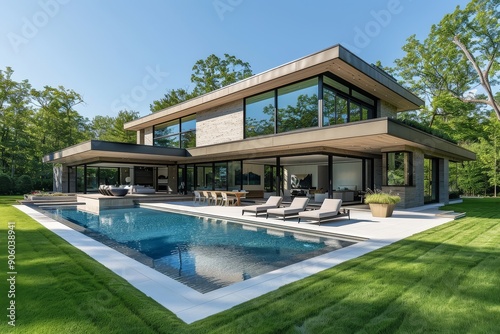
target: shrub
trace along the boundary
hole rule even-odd
[[[383,192],[380,190],[371,191],[369,188],[368,190],[365,197],[365,203],[368,204],[372,203],[375,204],[395,204],[399,203],[401,199],[400,196],[387,193]]]
[[[25,194],[29,193],[33,189],[33,185],[31,177],[27,175],[23,175],[19,177],[18,177],[16,181],[16,189],[17,193],[21,194]]]
[[[9,175],[2,173],[0,173],[0,195],[8,195],[13,193],[13,183],[11,178]]]

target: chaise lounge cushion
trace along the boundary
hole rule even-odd
[[[300,212],[301,212],[305,210],[308,204],[309,200],[309,198],[305,197],[295,197],[289,207],[272,209],[267,210],[266,217],[267,219],[270,215],[275,216],[283,216],[283,221],[287,216],[291,216],[296,215]]]
[[[300,224],[301,219],[317,220],[320,224],[322,220],[331,219],[339,217],[348,216],[350,217],[350,211],[345,209],[343,213],[339,213],[342,203],[342,199],[325,199],[321,207],[317,210],[306,211],[298,213],[299,217],[298,221]]]
[[[154,188],[150,187],[142,186],[138,185],[135,185],[131,186],[130,192],[136,194],[153,194],[157,191]]]
[[[265,213],[268,209],[277,208],[280,206],[283,198],[280,196],[270,196],[266,202],[266,203],[260,205],[256,205],[248,206],[243,209],[242,210],[242,214],[243,216],[245,212],[250,212],[255,213],[256,216],[261,213]]]

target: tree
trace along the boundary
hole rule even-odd
[[[459,167],[457,171],[457,182],[461,191],[466,195],[471,196],[486,195],[487,183],[488,185],[487,177],[484,166],[480,161],[480,158],[475,161],[471,161],[463,162]],[[472,151],[476,152],[480,151],[479,143],[473,143],[469,145],[464,145],[464,147]]]
[[[251,69],[249,63],[243,61],[235,57],[228,54],[224,54],[224,59],[221,59],[213,54],[203,60],[198,60],[193,67],[193,73],[191,76],[191,80],[195,85],[193,92],[197,96],[213,91],[246,78],[252,75]]]
[[[498,83],[500,67],[500,15],[499,6],[500,0],[472,0],[463,10],[458,6],[454,12],[445,16],[438,25],[433,25],[427,38],[422,43],[414,35],[410,37],[403,49],[406,53],[404,57],[395,61],[397,68],[392,72],[398,75],[416,92],[426,97],[431,103],[431,116],[429,123],[432,127],[434,118],[441,113],[449,114],[452,109],[456,113],[461,111],[466,112],[472,110],[466,106],[451,102],[450,96],[464,104],[481,104],[491,106],[500,120],[500,108],[494,97],[493,86]],[[484,98],[476,96],[473,92],[480,85],[485,91]]]
[[[153,101],[153,104],[150,105],[150,110],[153,112],[159,111],[164,109],[178,104],[182,102],[186,101],[195,96],[194,94],[188,92],[187,90],[181,88],[179,89],[174,89],[167,91],[167,92],[162,99]]]
[[[29,155],[29,149],[33,147],[32,138],[30,128],[30,121],[33,113],[29,104],[30,100],[29,93],[31,87],[27,81],[16,82],[12,78],[14,71],[8,66],[5,71],[0,71],[0,163],[1,171],[8,172],[13,179],[20,167],[21,169],[20,173],[24,172],[24,157]]]
[[[486,124],[484,126],[485,137],[479,138],[479,146],[476,152],[479,160],[484,167],[488,180],[489,185],[493,187],[493,195],[497,198],[497,187],[500,181],[500,122],[494,120],[495,116],[492,114],[491,120]]]
[[[127,143],[136,143],[136,131],[124,130],[124,124],[139,118],[139,112],[133,111],[121,110],[115,118],[114,121],[113,126],[110,132],[111,141]]]
[[[91,138],[93,139],[106,141],[110,135],[113,125],[114,121],[113,117],[109,116],[105,116],[97,115],[92,120],[90,124]]]
[[[198,96],[215,90],[236,82],[253,75],[249,63],[243,61],[231,55],[225,54],[223,59],[222,59],[213,54],[204,59],[198,60],[193,67],[193,72],[191,76],[191,81],[195,86],[192,92],[182,88],[169,90],[160,100],[154,101],[150,106],[150,111],[156,112]]]
[[[42,146],[42,152],[46,154],[78,143],[89,138],[88,120],[81,116],[73,107],[84,102],[82,98],[78,93],[60,86],[57,89],[46,85],[43,90],[32,89],[31,94],[38,109],[35,119]]]

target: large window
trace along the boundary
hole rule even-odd
[[[373,117],[374,112],[374,100],[328,77],[324,76],[323,93],[323,126],[333,125],[359,121],[368,119]]]
[[[322,75],[273,90],[254,96],[245,99],[245,138],[287,132],[295,130],[320,126],[320,118],[322,114],[322,126],[327,126],[369,119],[373,117],[375,106],[375,99],[359,92],[342,83],[327,76]],[[321,114],[318,110],[318,99],[322,95],[323,109]],[[321,93],[319,86],[324,87]],[[321,78],[322,85],[318,84]]]
[[[294,130],[318,126],[318,78],[314,78],[309,80],[304,81],[278,89],[278,133],[286,132]]]
[[[270,134],[274,134],[274,124],[275,114],[274,116],[275,95],[274,91],[271,91],[251,97],[246,99],[245,112],[245,137],[251,137]]]
[[[180,132],[181,140],[181,148],[187,148],[196,147],[196,115],[191,115],[187,117],[181,118],[181,134]]]
[[[391,152],[386,154],[386,171],[387,185],[392,186],[409,186],[413,185],[413,173],[412,152]]]
[[[191,115],[186,117],[174,120],[157,125],[154,128],[154,146],[160,146],[178,148],[188,148],[196,146],[196,115]]]

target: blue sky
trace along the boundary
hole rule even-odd
[[[76,108],[81,114],[90,119],[97,115],[115,115],[121,109],[136,110],[143,116],[149,114],[149,104],[162,97],[168,89],[182,88],[191,89],[190,77],[194,63],[212,54],[222,57],[227,53],[249,62],[255,74],[340,43],[369,63],[379,60],[385,65],[393,65],[393,60],[403,56],[401,49],[409,35],[416,34],[421,40],[426,37],[432,24],[438,23],[444,15],[453,11],[457,5],[464,7],[469,1],[395,0],[273,0],[153,0],[149,1],[111,0],[107,1],[87,0],[30,0],[22,1],[0,0],[0,70],[10,65],[14,70],[14,80],[28,79],[34,88],[41,89],[44,85],[57,86],[61,85],[82,95],[86,103]]]

